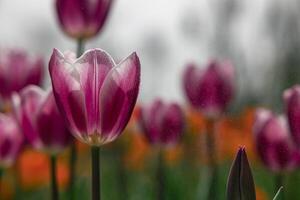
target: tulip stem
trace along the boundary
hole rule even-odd
[[[1,198],[2,190],[2,178],[4,173],[4,169],[0,167],[0,196]]]
[[[120,195],[120,199],[125,200],[127,200],[129,196],[128,195],[127,180],[126,173],[126,169],[125,169],[122,157],[122,152],[120,151],[118,151],[118,169],[120,180],[119,178]]]
[[[92,200],[100,200],[101,198],[101,193],[100,176],[100,147],[94,146],[91,147],[92,166]]]
[[[159,149],[158,156],[157,171],[157,175],[156,173],[158,183],[157,186],[157,200],[163,200],[164,198],[165,181],[164,178],[164,162],[163,153],[162,149]]]
[[[72,140],[70,148],[70,158],[69,162],[70,172],[70,177],[69,188],[70,200],[73,200],[74,198],[74,191],[76,172],[76,168],[77,152],[75,140]]]
[[[57,157],[55,155],[51,155],[50,158],[50,168],[51,182],[52,198],[52,200],[58,200],[59,198],[58,193],[57,178],[56,173],[57,175],[56,171],[56,167]]]
[[[276,194],[281,187],[284,186],[284,175],[280,173],[278,174],[276,174],[275,177],[275,186],[274,191],[275,193],[273,194]],[[280,193],[279,196],[278,200],[284,200],[284,189],[286,188],[283,188]]]
[[[77,40],[77,49],[76,54],[77,58],[81,56],[82,55],[84,51],[84,47],[85,45],[84,40],[80,38],[80,39]]]
[[[210,200],[214,199],[214,200],[218,199],[217,186],[218,188],[218,171],[216,155],[215,142],[215,123],[216,123],[215,119],[208,119],[206,123],[207,147],[207,154],[208,162],[210,169],[211,178],[210,180],[208,194],[207,199]]]

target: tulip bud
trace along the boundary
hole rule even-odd
[[[254,127],[254,131],[257,150],[260,157],[264,164],[273,171],[278,172],[285,170],[292,170],[299,166],[300,157],[299,153],[294,146],[290,137],[286,119],[284,116],[275,116],[272,112],[265,109],[258,109],[256,113],[256,117]]]
[[[10,98],[13,92],[18,92],[22,89],[28,85],[32,84],[37,85],[41,84],[42,79],[43,75],[43,62],[41,58],[37,57],[29,57],[24,51],[16,50],[9,50],[1,52],[0,57],[0,93],[3,98],[8,99]]]
[[[17,118],[25,136],[27,140],[34,148],[52,153],[57,153],[62,150],[70,143],[72,138],[62,117],[57,108],[52,91],[46,92],[40,88],[36,86],[31,85],[23,89],[20,93],[20,95],[16,94],[13,95],[13,101],[15,114]]]
[[[224,112],[232,98],[234,93],[234,68],[230,63],[226,62],[221,63],[216,61],[211,61],[208,65],[206,69],[199,69],[193,64],[188,65],[184,73],[183,79],[184,91],[191,105],[195,108],[200,110],[207,116],[211,117],[215,117],[219,115]]]
[[[23,145],[23,136],[20,130],[17,122],[14,117],[9,114],[0,114],[0,168],[10,166],[16,159]]]
[[[56,0],[56,9],[58,17],[59,22],[64,32],[71,37],[77,39],[85,39],[93,37],[98,34],[98,33],[102,28],[105,22],[109,12],[113,0]]]
[[[146,136],[150,143],[154,144],[169,145],[176,144],[180,138],[183,132],[184,124],[184,118],[183,113],[180,107],[175,103],[167,104],[158,99],[148,106],[142,107],[140,115],[140,124]]]
[[[134,53],[120,63],[116,65],[112,58],[105,51],[98,49],[93,49],[85,52],[79,59],[75,60],[68,56],[67,57],[54,48],[49,64],[49,68],[53,90],[57,104],[60,110],[67,122],[73,135],[80,140],[90,145],[97,146],[113,141],[122,133],[129,120],[137,99],[140,81],[140,64],[138,56]]]
[[[231,167],[227,182],[227,200],[255,200],[256,198],[255,187],[253,178],[250,166],[247,157],[245,149],[246,148],[240,147],[238,151],[237,155]]]
[[[296,144],[300,147],[300,85],[297,85],[285,91],[283,96],[284,96],[285,103],[286,107],[286,113],[289,124],[291,135],[293,138]]]

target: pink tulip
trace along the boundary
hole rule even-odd
[[[189,64],[186,69],[184,73],[183,79],[184,91],[191,105],[195,108],[200,110],[207,116],[211,117],[215,117],[219,115],[224,112],[231,100],[234,94],[234,78],[235,78],[233,66],[227,62],[221,62],[213,61],[208,64],[207,69],[202,69],[198,68],[193,64]]]
[[[102,29],[110,10],[111,6],[113,0],[56,0],[56,8],[59,21],[61,26],[65,33],[71,37],[78,39],[84,39],[94,37]]]
[[[43,77],[43,62],[41,58],[37,57],[29,57],[24,51],[16,50],[5,50],[0,52],[0,93],[2,97],[8,99],[13,92],[18,92],[26,86],[30,84],[38,85],[42,83],[41,82]]]
[[[293,144],[289,134],[289,131],[286,119],[284,116],[275,116],[272,112],[265,109],[259,109],[256,114],[256,117],[254,126],[254,130],[256,142],[257,150],[264,164],[272,170],[277,172],[287,170],[292,170],[299,166],[300,162],[300,155]]]
[[[286,113],[288,120],[291,133],[292,136],[296,144],[300,147],[300,85],[297,85],[289,89],[284,92],[284,98],[286,106]]]
[[[17,118],[25,136],[27,140],[34,148],[52,153],[57,153],[64,149],[70,142],[72,138],[70,133],[68,130],[63,118],[59,112],[52,92],[51,91],[47,92],[36,86],[31,85],[23,89],[20,93],[20,95],[16,94],[13,95],[14,110]]]
[[[23,136],[20,130],[17,122],[13,116],[8,114],[2,114],[1,112],[0,117],[0,168],[10,166],[16,159],[23,145]]]
[[[54,93],[56,101],[72,132],[75,137],[84,142],[93,146],[98,146],[115,140],[122,132],[129,120],[136,102],[138,94],[140,81],[140,64],[138,56],[134,53],[118,64],[116,65],[112,58],[105,51],[98,49],[94,49],[87,51],[77,60],[69,54],[64,55],[54,48],[49,65],[49,69]]]
[[[183,112],[179,106],[175,103],[165,103],[158,99],[154,101],[149,105],[141,108],[140,117],[140,125],[149,141],[149,142],[153,144],[170,145],[176,144],[179,140],[183,132],[184,124],[184,117]]]

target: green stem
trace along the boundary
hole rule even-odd
[[[127,200],[129,196],[128,195],[127,181],[126,172],[122,158],[122,152],[120,151],[117,152],[118,160],[118,171],[120,179],[119,180],[120,195],[120,199],[125,200]]]
[[[50,158],[50,168],[51,182],[52,198],[52,200],[58,200],[59,198],[58,189],[56,171],[56,165],[57,157],[55,155],[51,155]]]
[[[283,187],[284,185],[284,175],[280,173],[278,174],[276,174],[275,177],[275,183],[274,194],[276,194],[282,185]],[[280,200],[284,200],[284,192],[285,188],[283,188],[283,189],[280,193],[278,198],[276,199]]]
[[[91,147],[92,166],[92,200],[101,200],[101,193],[100,176],[100,147],[94,146]]]
[[[0,200],[1,198],[2,193],[1,195],[2,189],[2,184],[1,186],[2,182],[3,175],[4,173],[4,169],[0,167]]]
[[[208,119],[207,122],[206,126],[207,136],[207,153],[208,153],[207,157],[209,158],[208,162],[210,170],[211,177],[209,185],[208,195],[207,198],[209,200],[213,200],[211,199],[217,200],[218,198],[218,194],[217,190],[218,184],[218,170],[215,145],[215,122],[217,122],[213,119]]]
[[[85,43],[83,39],[78,39],[77,44],[77,49],[76,54],[77,58],[81,56],[83,54],[85,47],[84,49]]]
[[[165,185],[164,174],[164,166],[163,153],[161,149],[159,149],[158,155],[157,172],[157,182],[158,180],[157,189],[157,200],[164,200]]]

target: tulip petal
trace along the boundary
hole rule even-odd
[[[234,161],[231,167],[227,183],[227,199],[230,200],[254,200],[256,199],[255,188],[254,182],[252,174],[248,161],[246,153],[244,148],[240,148]]]
[[[137,99],[140,81],[140,64],[138,56],[134,53],[127,58],[115,67],[107,76],[103,84],[102,88],[100,92],[100,125],[99,132],[103,135],[101,135],[107,142],[112,140],[120,134],[127,124],[129,120],[135,104]]]
[[[109,72],[115,65],[113,60],[105,51],[98,49],[93,49],[85,53],[78,59],[74,65],[79,75],[81,89],[84,93],[86,105],[87,119],[88,124],[87,128],[89,133],[96,131],[99,120],[99,108],[98,110],[99,102],[99,93],[105,78]]]
[[[76,123],[74,118],[77,118],[77,116],[72,116],[75,114],[72,110],[71,105],[81,106],[81,108],[77,108],[83,112],[80,113],[86,113],[85,108],[84,99],[77,100],[73,98],[75,94],[70,94],[75,91],[80,91],[80,85],[76,77],[79,74],[72,68],[72,64],[70,58],[71,57],[66,57],[56,49],[54,49],[49,64],[49,70],[52,82],[52,86],[57,105],[59,109],[63,115],[67,120],[69,126],[73,133],[80,136],[80,132],[84,127],[78,119],[77,119]],[[82,117],[86,117],[86,114],[82,114],[81,118]],[[81,119],[85,122],[87,119]],[[70,100],[76,102],[69,102]],[[85,131],[86,133],[86,128]]]

